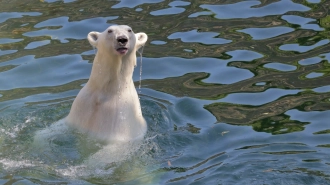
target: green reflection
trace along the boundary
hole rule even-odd
[[[330,134],[330,129],[325,129],[327,130],[317,131],[319,132],[315,132],[312,134]]]
[[[324,28],[329,29],[330,27],[330,15],[328,15],[325,17],[320,19],[320,25]]]
[[[290,120],[288,116],[284,115],[278,115],[273,117],[262,119],[264,120],[260,120],[252,124],[253,129],[256,131],[261,132],[265,132],[270,133],[275,135],[278,134],[283,134],[295,132],[303,131],[305,126],[306,125],[310,123]]]

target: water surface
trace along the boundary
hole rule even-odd
[[[14,0],[1,2],[0,13],[0,183],[7,184],[245,184],[330,184],[330,75],[330,30],[329,1],[293,1],[289,0],[216,2],[212,0],[200,1],[140,0],[133,1],[125,0],[117,1],[57,0],[25,1]],[[136,32],[146,32],[149,38],[142,55],[142,64],[138,53],[138,64],[133,75],[137,88],[141,82],[141,88],[137,90],[140,97],[143,114],[148,123],[148,132],[142,144],[108,145],[66,127],[63,119],[69,112],[72,102],[89,77],[96,50],[90,46],[86,38],[89,31],[102,31],[112,24],[128,24]]]

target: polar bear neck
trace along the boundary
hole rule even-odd
[[[132,77],[134,69],[136,62],[135,50],[132,51],[123,56],[115,55],[105,51],[99,50],[96,55],[94,60],[90,78],[91,83],[94,87],[92,88],[105,89],[109,88],[114,89],[122,84],[129,83],[133,83]]]

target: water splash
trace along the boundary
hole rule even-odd
[[[140,55],[140,69],[139,73],[140,71],[139,76],[139,85],[138,90],[139,88],[139,95],[141,91],[140,92],[141,87],[142,75],[142,57],[144,46],[144,45],[138,50],[137,51]]]
[[[94,51],[94,55],[96,55],[97,51],[96,47],[94,46],[92,46]]]

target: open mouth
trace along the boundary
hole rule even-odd
[[[118,48],[117,51],[118,53],[122,54],[126,54],[128,50],[127,48],[123,47],[122,48]]]

